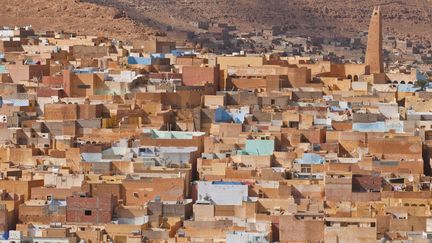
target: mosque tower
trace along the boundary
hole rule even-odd
[[[380,7],[375,7],[373,11],[369,26],[368,35],[367,47],[365,60],[365,64],[369,65],[371,74],[380,74],[384,72],[383,63],[382,48],[383,44],[382,29],[382,18],[381,14]]]

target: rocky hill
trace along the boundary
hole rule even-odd
[[[126,17],[124,13],[115,8],[94,4],[88,3],[78,0],[7,0],[2,2],[2,6],[0,9],[0,25],[5,26],[18,26],[31,25],[37,30],[61,30],[86,34],[95,35],[102,34],[123,39],[128,38],[136,39],[146,37],[150,29],[144,25],[136,22]]]
[[[293,35],[330,36],[355,36],[358,32],[367,30],[370,14],[374,5],[381,5],[384,19],[384,33],[402,37],[409,36],[421,39],[431,39],[430,23],[432,22],[432,0],[426,0],[397,1],[391,0],[250,0],[54,0],[7,0],[0,12],[0,23],[14,25],[31,24],[37,28],[73,30],[82,33],[94,33],[100,32],[121,38],[141,38],[159,30],[164,31],[169,26],[177,30],[196,30],[193,23],[198,20],[206,20],[216,23],[227,23],[236,25],[239,29],[248,30],[268,28],[274,25],[279,25],[288,29]]]

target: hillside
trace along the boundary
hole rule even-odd
[[[122,39],[129,38],[133,39],[146,37],[150,30],[143,25],[135,22],[130,19],[126,18],[124,13],[115,8],[106,7],[77,0],[8,0],[2,2],[2,6],[0,9],[0,25],[11,26],[16,26],[31,25],[37,30],[61,30],[86,34],[95,35],[102,34]]]
[[[432,1],[428,0],[399,1],[387,0],[335,0],[331,1],[323,0],[268,0],[264,1],[258,0],[92,0],[87,1],[113,7],[126,12],[129,17],[141,23],[155,27],[162,28],[169,26],[179,29],[193,30],[192,22],[198,20],[208,20],[218,23],[232,23],[245,30],[260,29],[276,25],[287,26],[295,35],[344,36],[352,36],[361,31],[366,31],[371,11],[375,5],[381,5],[384,19],[384,29],[386,33],[398,35],[402,37],[407,35],[431,38],[431,34],[428,30],[432,19]]]
[[[370,13],[374,5],[381,5],[384,19],[384,30],[386,34],[391,34],[403,37],[408,35],[412,37],[430,39],[432,35],[430,31],[430,22],[432,22],[432,0],[397,1],[387,0],[335,0],[331,1],[323,0],[179,0],[42,0],[7,0],[0,13],[0,23],[8,25],[17,25],[30,24],[39,29],[61,29],[90,34],[100,32],[121,38],[141,38],[158,30],[165,30],[169,25],[176,30],[196,30],[192,22],[199,20],[207,20],[217,23],[227,23],[236,25],[241,30],[263,29],[275,25],[280,25],[287,28],[293,35],[330,36],[354,36],[361,31],[366,31]]]

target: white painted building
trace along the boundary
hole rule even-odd
[[[202,181],[197,181],[198,195],[197,203],[207,203],[217,205],[242,205],[242,202],[248,200],[248,186],[243,184],[239,182],[234,182],[216,181],[212,182]]]

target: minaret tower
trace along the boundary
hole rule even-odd
[[[380,10],[380,7],[375,7],[373,11],[369,26],[368,37],[367,48],[366,53],[365,64],[369,65],[371,74],[379,74],[384,72],[383,64],[382,49],[383,42],[382,31],[382,18]]]

